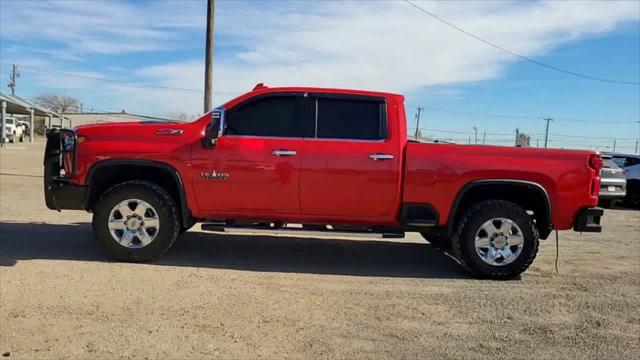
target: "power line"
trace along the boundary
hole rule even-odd
[[[561,137],[576,139],[587,139],[609,141],[617,140],[618,141],[634,141],[638,138],[622,137],[615,137],[593,136],[572,135],[555,133],[548,133],[548,142],[555,141],[565,141],[558,139],[552,139],[552,137]],[[436,133],[453,134],[469,135],[474,134],[470,131],[466,131],[443,129],[439,129],[420,127],[419,130],[434,132]],[[496,133],[486,132],[486,136],[512,136],[516,133]],[[530,136],[544,136],[546,133],[525,133]],[[507,141],[509,139],[499,138],[494,138],[492,139],[487,139],[492,141],[499,140]],[[416,127],[408,127],[407,130],[416,130]],[[586,140],[584,141],[592,143],[590,142],[592,141]]]
[[[454,110],[447,109],[436,107],[429,106],[425,109],[438,112],[442,112],[456,114],[472,116],[478,116],[498,118],[521,119],[540,119],[541,117],[534,116],[528,115],[512,115],[490,114],[485,114],[473,112]]]
[[[172,90],[182,91],[203,93],[205,90],[197,89],[167,86],[144,84],[128,81],[105,78],[92,76],[57,70],[53,70],[21,65],[20,68],[25,72],[41,73],[48,74],[52,73],[64,75],[69,77],[73,77],[120,84],[125,84],[133,87],[148,88],[152,88]],[[242,94],[241,92],[219,91],[214,91],[214,93],[234,95]]]
[[[467,116],[482,117],[500,118],[509,119],[538,120],[544,118],[544,116],[524,115],[495,114],[487,113],[470,112],[466,111],[454,110],[437,107],[427,106],[426,109],[431,111],[455,114],[463,115]],[[637,121],[613,121],[593,120],[585,119],[587,120],[582,120],[574,118],[562,117],[554,117],[554,120],[559,120],[563,122],[597,123],[602,124],[622,124],[637,123]]]
[[[92,76],[57,70],[52,70],[28,66],[20,65],[21,70],[27,69],[26,72],[45,73],[43,74],[55,73],[70,77],[74,77],[113,83],[124,84],[135,87],[146,88],[153,88],[182,91],[203,93],[204,91],[199,89],[185,88],[157,85],[143,84],[129,81],[112,79]],[[544,116],[520,115],[498,114],[482,113],[454,110],[430,106],[421,108],[424,109],[440,112],[464,115],[469,116],[475,116],[510,119],[540,119]],[[616,124],[638,123],[638,121],[606,121],[596,120],[583,120],[572,118],[558,117],[554,117],[554,120],[559,120],[563,122],[599,123],[610,124]],[[214,91],[214,93],[232,95],[239,95],[243,92],[222,91]]]
[[[637,138],[614,137],[591,136],[569,135],[565,134],[549,133],[549,135],[561,137],[574,138],[593,139],[616,140],[636,140]]]
[[[586,79],[616,84],[629,85],[640,85],[640,82],[630,81],[624,81],[602,78],[569,70],[564,69],[553,65],[547,64],[529,57],[516,53],[492,42],[488,41],[432,13],[408,0],[402,0],[416,9],[441,22],[487,45],[497,49],[513,56],[537,65],[545,68],[563,73],[569,75]]]

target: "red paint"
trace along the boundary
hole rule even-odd
[[[278,88],[256,87],[256,89],[225,104],[227,110],[254,96],[277,92],[324,92],[385,97],[387,103],[388,139],[379,142],[339,140],[289,139],[222,136],[215,149],[202,148],[201,141],[210,117],[206,115],[194,122],[186,124],[153,124],[125,123],[79,126],[76,133],[87,138],[78,147],[76,171],[72,181],[84,185],[88,170],[99,161],[109,159],[147,159],[166,163],[177,170],[184,184],[188,206],[194,216],[204,219],[209,218],[276,220],[295,222],[340,223],[379,225],[397,225],[402,202],[431,203],[439,213],[441,226],[447,222],[455,197],[465,185],[475,180],[490,179],[513,179],[534,182],[544,187],[550,197],[554,229],[571,229],[577,211],[597,204],[599,170],[590,157],[599,157],[596,152],[483,146],[408,143],[403,96],[394,94],[364,91],[299,87]],[[201,172],[229,173],[229,180],[219,181],[203,180]],[[394,160],[372,161],[367,156],[374,153],[393,154]],[[180,129],[184,132],[177,136],[156,135],[158,129]],[[278,157],[271,154],[275,149],[296,151],[296,156]]]

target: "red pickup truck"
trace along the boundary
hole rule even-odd
[[[425,143],[408,140],[403,95],[382,92],[300,87],[271,88],[261,85],[190,123],[136,122],[84,125],[72,130],[54,130],[49,134],[44,157],[44,188],[48,209],[78,209],[93,212],[94,236],[110,255],[123,261],[149,261],[157,258],[169,249],[180,233],[201,221],[203,230],[222,232],[314,233],[323,235],[354,236],[403,237],[406,231],[420,232],[433,246],[447,248],[462,265],[478,276],[501,279],[515,276],[527,269],[537,255],[539,239],[546,239],[553,229],[599,232],[602,210],[597,205],[602,160],[598,152]]]

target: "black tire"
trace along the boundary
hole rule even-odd
[[[451,247],[451,236],[445,232],[439,230],[433,229],[424,231],[420,233],[424,239],[428,241],[434,248],[447,249]]]
[[[179,234],[181,226],[177,208],[171,196],[161,187],[153,183],[144,181],[128,181],[114,186],[106,191],[97,202],[93,210],[93,229],[95,238],[111,257],[117,260],[131,262],[145,262],[157,259],[172,246]],[[160,226],[154,240],[144,247],[136,248],[131,248],[121,245],[112,237],[108,227],[109,216],[112,209],[119,203],[128,199],[137,199],[145,201],[154,208],[158,216]]]
[[[501,200],[491,200],[478,203],[469,208],[458,222],[452,238],[452,253],[461,263],[465,267],[478,277],[502,280],[516,277],[526,270],[533,262],[538,252],[539,240],[538,231],[531,217],[523,208],[516,204]],[[482,260],[476,251],[475,244],[475,237],[482,224],[494,218],[505,218],[511,220],[520,228],[524,240],[522,250],[519,256],[512,262],[503,266],[491,265]]]

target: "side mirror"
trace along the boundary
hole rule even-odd
[[[202,141],[202,146],[205,148],[215,148],[217,144],[217,140],[221,132],[222,122],[222,110],[214,110],[211,114],[211,120],[209,124],[205,129],[205,135]]]

